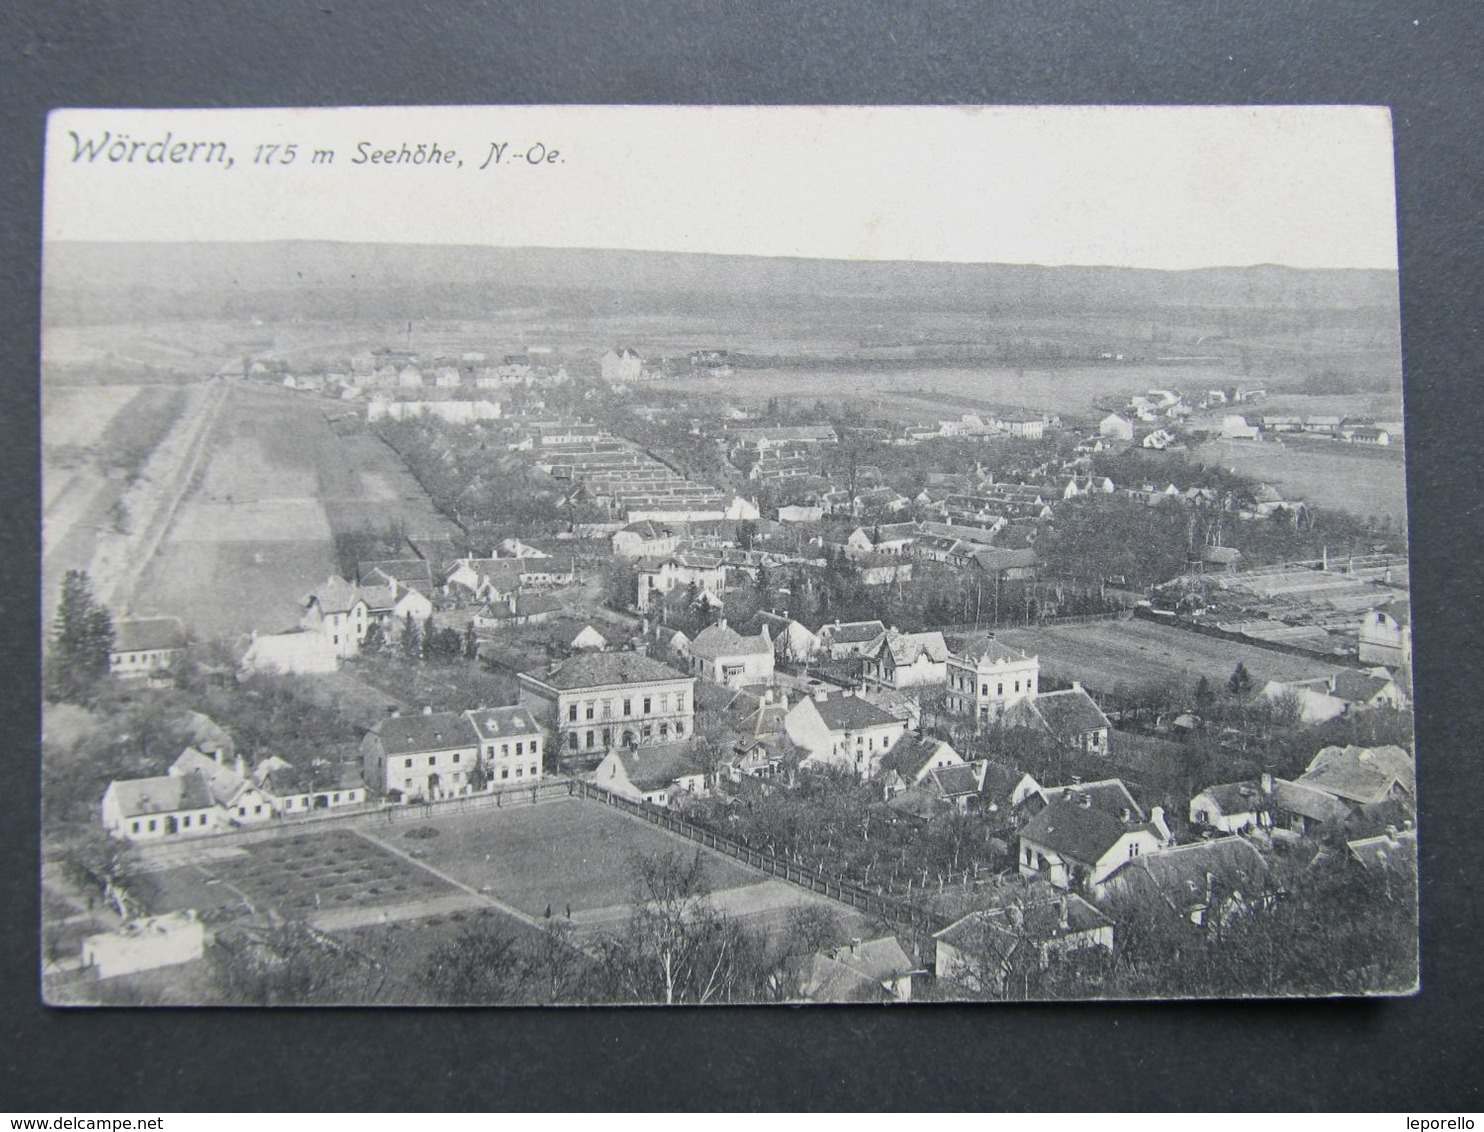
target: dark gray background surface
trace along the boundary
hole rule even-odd
[[[0,625],[11,677],[4,681],[0,897],[6,946],[0,953],[0,1107],[51,1112],[301,1109],[508,1108],[1476,1109],[1481,1093],[1480,941],[1481,609],[1481,310],[1480,185],[1484,183],[1483,8],[1465,3],[1186,4],[1031,3],[461,4],[368,0],[135,3],[17,1],[0,14],[0,364],[0,480],[5,490]],[[53,106],[154,106],[531,103],[1361,103],[1393,106],[1398,168],[1422,821],[1423,994],[1411,1001],[668,1011],[49,1011],[38,1004],[38,473],[37,401],[41,159],[45,112]]]

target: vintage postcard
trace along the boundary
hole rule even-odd
[[[44,652],[42,994],[51,1005],[692,1004],[1397,995],[1417,989],[1417,813],[1394,180],[1389,114],[1367,107],[509,107],[54,111],[46,140],[42,371]]]

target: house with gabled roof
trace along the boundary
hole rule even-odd
[[[686,649],[694,675],[728,687],[753,687],[770,683],[774,673],[774,647],[766,626],[762,626],[755,635],[745,636],[730,628],[724,617],[697,634]]]
[[[362,586],[379,585],[394,582],[403,587],[414,590],[428,597],[432,596],[435,590],[432,566],[427,560],[420,558],[366,560],[357,564],[357,579]]]
[[[177,776],[200,774],[206,781],[213,801],[220,809],[226,824],[243,826],[269,821],[278,815],[276,800],[260,787],[247,773],[244,759],[240,755],[229,764],[218,751],[214,757],[188,746],[170,766],[168,773]]]
[[[888,797],[921,783],[936,769],[965,765],[965,760],[948,742],[939,739],[908,734],[895,744],[879,762],[879,778]]]
[[[635,558],[665,556],[674,553],[680,544],[681,536],[678,530],[650,520],[644,520],[626,526],[612,535],[611,543],[614,556],[621,558]]]
[[[173,663],[185,654],[187,639],[182,621],[174,617],[122,618],[113,623],[115,634],[109,657],[109,670],[115,675],[126,678],[143,678],[165,673]]]
[[[1019,871],[1024,877],[1044,879],[1059,889],[1097,885],[1127,860],[1143,854],[1158,852],[1170,839],[1161,807],[1154,808],[1148,821],[1140,821],[1132,814],[1124,821],[1092,806],[1090,798],[1081,794],[1071,800],[1054,800],[1025,824],[1019,835]]]
[[[947,682],[947,665],[949,650],[942,632],[901,633],[893,630],[888,632],[874,654],[866,658],[863,675],[866,683],[897,689],[913,687],[940,686]]]
[[[935,974],[940,981],[959,984],[979,993],[1002,993],[1012,971],[1022,964],[1044,969],[1055,960],[1083,950],[1101,947],[1111,953],[1114,947],[1114,922],[1077,894],[1069,893],[1053,898],[1009,901],[996,907],[974,911],[934,935],[936,955]]]
[[[766,629],[774,645],[775,660],[798,664],[806,662],[816,655],[821,647],[820,638],[800,622],[789,617],[786,611],[779,613],[761,610],[750,625],[754,631]]]
[[[1161,903],[1194,926],[1216,931],[1230,917],[1271,909],[1277,898],[1267,862],[1252,842],[1240,836],[1228,836],[1170,847],[1125,861],[1097,886],[1099,895],[1115,894]]]
[[[816,953],[809,961],[800,981],[800,997],[806,1001],[820,1003],[889,1003],[911,1001],[912,975],[920,973],[921,967],[910,958],[894,935],[866,941],[857,940]]]
[[[1358,658],[1362,663],[1392,667],[1411,664],[1410,605],[1404,595],[1368,612],[1362,618],[1358,633]]]
[[[704,762],[694,743],[689,741],[632,748],[618,748],[608,751],[589,778],[597,786],[635,801],[661,805],[672,804],[684,796],[701,797],[707,793],[706,771]]]
[[[1298,781],[1301,785],[1318,789],[1357,806],[1377,804],[1391,797],[1399,796],[1409,799],[1415,798],[1415,765],[1411,755],[1400,747],[1388,745],[1373,748],[1330,746],[1318,752]]]
[[[1368,672],[1345,668],[1336,672],[1329,681],[1330,695],[1346,703],[1354,710],[1381,708],[1396,710],[1402,709],[1406,703],[1405,693],[1385,668],[1379,668]]]
[[[325,637],[337,657],[344,658],[357,655],[371,622],[369,608],[358,586],[337,575],[332,575],[303,599],[304,612],[300,627]]]
[[[1270,800],[1272,789],[1270,780],[1265,791],[1261,780],[1248,780],[1207,786],[1192,797],[1189,804],[1189,820],[1191,825],[1230,834],[1240,833],[1250,829],[1271,825]]]
[[[873,655],[884,641],[887,631],[885,624],[878,620],[857,622],[843,622],[837,621],[823,625],[818,634],[821,646],[832,661]]]
[[[1110,721],[1080,684],[1074,681],[1071,689],[1023,697],[1006,711],[1004,718],[1007,726],[1020,726],[1043,730],[1062,746],[1094,755],[1107,755],[1109,748]]]
[[[475,630],[498,630],[527,625],[540,624],[554,620],[561,614],[563,608],[561,600],[552,595],[539,593],[517,593],[502,601],[492,601],[475,613],[471,619]]]
[[[111,836],[128,841],[151,842],[214,833],[222,817],[205,778],[199,771],[187,774],[159,776],[129,780],[113,780],[106,789],[100,805],[101,825]]]
[[[906,734],[906,723],[849,691],[833,695],[823,692],[801,699],[785,716],[785,732],[790,740],[807,752],[800,767],[831,768],[849,771],[864,781],[877,775],[881,758]]]

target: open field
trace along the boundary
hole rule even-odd
[[[389,448],[370,435],[339,436],[330,426],[322,410],[328,402],[272,387],[234,385],[214,426],[204,470],[182,503],[153,560],[143,572],[133,600],[138,610],[179,615],[202,637],[231,636],[255,629],[272,633],[296,624],[302,596],[335,570],[334,537],[337,532],[383,528],[398,521],[417,533],[443,533],[450,530]]]
[[[695,845],[605,806],[574,800],[561,800],[499,811],[453,815],[428,823],[439,835],[425,840],[406,840],[406,830],[396,826],[396,839],[417,850],[423,860],[452,877],[533,916],[542,916],[548,905],[562,914],[569,903],[575,913],[606,907],[629,900],[634,887],[636,858],[671,848],[687,856],[695,852]],[[704,855],[707,879],[714,892],[759,884],[764,878],[755,871],[708,853]]]
[[[1214,440],[1198,446],[1191,455],[1198,461],[1227,467],[1258,480],[1276,485],[1287,494],[1319,507],[1346,511],[1358,516],[1389,517],[1397,526],[1406,523],[1406,490],[1403,452],[1399,447],[1389,451],[1361,450],[1339,442],[1325,449],[1315,443],[1255,443]]]
[[[1337,669],[1318,660],[1312,660],[1139,620],[1096,622],[1078,625],[1003,630],[996,634],[997,641],[1040,657],[1043,673],[1064,680],[1077,680],[1094,692],[1109,693],[1119,684],[1134,688],[1164,681],[1193,685],[1203,674],[1213,683],[1224,684],[1238,663],[1244,664],[1259,689],[1269,680],[1288,680],[1331,675]]]

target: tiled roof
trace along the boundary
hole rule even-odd
[[[110,785],[122,814],[125,818],[188,810],[209,809],[214,803],[207,781],[202,774],[194,771],[183,775],[170,775],[131,780],[117,780]]]
[[[1273,805],[1280,811],[1296,814],[1318,822],[1338,824],[1343,823],[1349,815],[1349,808],[1335,796],[1321,789],[1282,779],[1274,779]]]
[[[908,734],[898,741],[881,760],[880,766],[883,773],[895,771],[911,782],[928,762],[939,754],[939,749],[948,745],[941,740]]]
[[[1417,839],[1415,830],[1406,830],[1394,834],[1388,833],[1373,837],[1347,842],[1347,847],[1358,863],[1369,873],[1376,876],[1389,874],[1415,878],[1417,867]]]
[[[910,634],[888,633],[885,644],[896,665],[911,666],[918,658],[924,655],[933,663],[945,663],[949,654],[949,650],[941,632],[934,631]]]
[[[865,728],[893,724],[899,722],[895,717],[858,696],[850,695],[832,695],[826,699],[813,701],[815,707],[829,731],[859,730]]]
[[[562,661],[552,672],[527,674],[543,683],[561,690],[569,690],[647,682],[684,680],[693,683],[693,679],[640,653],[589,653]]]
[[[986,949],[1002,959],[1007,958],[1023,940],[1046,942],[1066,936],[1111,927],[1114,922],[1077,894],[1068,894],[1057,899],[1033,902],[1020,906],[1006,906],[975,911],[935,934],[934,938],[963,951],[977,951]]]
[[[827,642],[840,644],[869,642],[885,635],[886,629],[884,623],[878,620],[858,622],[833,623],[822,626],[818,635]]]
[[[646,792],[666,788],[681,776],[702,773],[704,768],[693,745],[689,743],[671,743],[616,750],[614,754],[620,759],[630,783],[640,791]],[[600,779],[598,785],[604,785]]]
[[[142,619],[122,619],[115,623],[115,637],[112,652],[117,653],[185,648],[186,640],[181,620],[171,617]]]
[[[485,741],[516,736],[540,735],[540,731],[529,711],[522,706],[504,706],[472,710],[464,713],[471,723],[480,739]]]
[[[1323,748],[1314,758],[1299,783],[1362,804],[1380,802],[1395,784],[1400,784],[1407,793],[1415,794],[1415,768],[1410,755],[1399,747],[1391,746],[1364,748],[1351,746]]]
[[[1072,689],[1063,691],[1039,694],[1033,701],[1027,701],[1045,722],[1052,734],[1062,741],[1068,741],[1089,731],[1109,728],[1111,723],[1084,689]]]
[[[845,945],[814,954],[803,987],[804,997],[817,1002],[856,1002],[879,1001],[888,996],[883,985],[919,970],[894,935],[851,945]]]
[[[317,603],[325,613],[345,612],[349,610],[358,598],[358,590],[355,585],[336,575],[332,575],[306,597],[305,604]]]
[[[1072,802],[1060,800],[1053,802],[1030,820],[1021,832],[1021,838],[1056,852],[1068,860],[1090,865],[1095,864],[1129,828],[1115,818],[1101,811]]]
[[[725,625],[714,624],[701,631],[691,643],[690,649],[693,654],[704,658],[715,659],[723,657],[753,655],[770,655],[773,647],[761,632],[752,636],[743,636]]]
[[[929,776],[944,797],[955,797],[978,793],[980,786],[979,766],[964,764],[933,769]]]
[[[1220,810],[1222,814],[1228,816],[1238,813],[1255,812],[1263,808],[1264,802],[1258,782],[1250,780],[1209,786],[1198,792],[1210,798]]]
[[[1204,899],[1207,894],[1208,877],[1218,892],[1240,891],[1247,897],[1254,897],[1265,887],[1268,870],[1267,862],[1250,842],[1238,835],[1188,844],[1134,858],[1114,874],[1121,877],[1132,871],[1140,872],[1176,907]]]
[[[1030,549],[1011,549],[988,547],[977,550],[974,554],[975,561],[987,572],[996,572],[1012,569],[1020,569],[1034,567],[1037,562],[1035,551]]]
[[[1352,703],[1367,703],[1392,682],[1388,679],[1349,669],[1345,669],[1335,674],[1333,685],[1333,695]]]
[[[372,728],[372,733],[379,737],[383,748],[389,755],[444,750],[478,744],[478,736],[470,722],[463,714],[455,712],[436,712],[432,713],[415,713],[385,718]]]
[[[427,594],[431,592],[433,584],[431,565],[425,560],[419,558],[364,561],[358,564],[358,576],[363,584],[378,580],[369,577],[374,571],[409,588]]]

